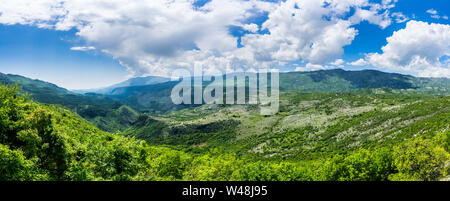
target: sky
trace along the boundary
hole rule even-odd
[[[108,86],[132,77],[151,75],[170,77],[171,73],[180,68],[190,70],[201,66],[205,73],[218,73],[235,70],[256,70],[260,68],[275,68],[281,71],[307,71],[340,68],[348,70],[374,69],[389,72],[394,72],[424,77],[450,77],[450,8],[448,0],[281,0],[81,0],[0,0],[0,72],[21,75],[50,82],[69,89],[88,89]]]

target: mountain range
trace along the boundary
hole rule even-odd
[[[104,94],[90,92],[76,93],[49,83],[16,75],[0,74],[0,132],[0,162],[1,180],[205,180],[298,181],[313,180],[324,181],[449,180],[450,145],[450,81],[444,78],[419,78],[411,76],[370,70],[356,71],[335,70],[280,73],[280,107],[277,115],[260,115],[259,105],[174,105],[170,99],[171,88],[180,83],[152,77],[138,80],[158,80],[145,85],[140,82],[130,81],[110,87]],[[18,95],[15,84],[23,89]]]
[[[108,94],[114,94],[114,90],[118,88],[124,87],[139,86],[152,85],[166,82],[170,81],[170,78],[161,77],[155,76],[148,76],[144,77],[140,77],[132,78],[122,82],[107,87],[95,89],[75,90],[73,91],[82,94],[87,93]]]
[[[172,88],[180,81],[172,81],[168,78],[152,76],[133,78],[111,86],[94,90],[86,90],[70,91],[47,82],[27,78],[22,76],[0,73],[0,84],[19,84],[24,92],[28,93],[36,101],[47,104],[59,104],[67,107],[75,111],[101,129],[109,132],[122,131],[130,127],[140,114],[144,113],[153,114],[161,114],[197,106],[195,105],[176,105],[171,102],[170,95]],[[398,93],[412,93],[446,95],[450,94],[450,79],[442,78],[420,78],[407,75],[370,70],[354,71],[347,71],[339,69],[308,72],[294,72],[280,73],[280,91],[293,91],[338,92],[348,92],[366,89],[383,88],[388,88]]]
[[[74,111],[84,118],[90,121],[99,128],[106,131],[113,132],[124,129],[131,125],[132,122],[136,120],[139,114],[132,108],[112,99],[105,95],[92,93],[81,94],[73,92],[50,83],[38,80],[32,79],[17,75],[5,74],[0,73],[0,84],[6,85],[17,84],[22,88],[22,93],[26,93],[30,95],[32,99],[40,103],[49,104],[58,104],[66,107]]]

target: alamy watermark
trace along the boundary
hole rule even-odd
[[[195,67],[192,75],[187,69],[177,69],[172,74],[172,81],[178,81],[182,79],[172,90],[171,95],[172,102],[177,105],[182,104],[226,104],[230,105],[237,104],[242,104],[259,105],[261,115],[273,115],[279,112],[279,73],[277,69],[270,69],[272,70],[262,69],[258,70],[258,72],[250,71],[245,72],[241,71],[226,72],[224,73],[216,70],[207,72],[209,73],[204,75],[202,67]]]

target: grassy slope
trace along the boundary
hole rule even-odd
[[[327,93],[290,91],[281,93],[280,111],[277,115],[269,116],[261,116],[257,106],[241,105],[228,106],[206,105],[195,108],[172,112],[166,115],[143,117],[131,128],[125,131],[124,135],[147,140],[150,144],[165,144],[178,146],[186,150],[194,150],[199,151],[211,148],[224,146],[229,150],[255,154],[262,157],[309,159],[337,153],[343,153],[360,148],[376,147],[395,144],[418,136],[430,137],[439,132],[445,132],[449,130],[450,120],[450,97],[444,96],[400,95],[388,93],[382,90],[367,90],[349,93]]]
[[[391,93],[391,89],[374,89],[342,93],[306,92],[291,91],[281,93],[280,112],[272,116],[261,116],[257,106],[241,105],[226,106],[209,105],[177,111],[164,115],[142,116],[133,127],[125,131],[124,135],[144,139],[151,144],[163,144],[188,153],[201,155],[213,153],[229,154],[251,159],[257,162],[244,162],[248,165],[241,164],[237,178],[247,180],[435,180],[449,175],[448,163],[450,162],[449,148],[450,138],[450,96],[402,95]],[[210,174],[205,180],[212,179]]]

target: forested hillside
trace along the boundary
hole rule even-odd
[[[278,114],[270,116],[261,116],[257,105],[206,105],[199,107],[172,112],[162,115],[143,115],[134,123],[133,127],[122,133],[126,135],[144,139],[153,144],[167,144],[194,149],[199,149],[227,144],[228,148],[237,147],[234,151],[254,153],[263,157],[284,158],[294,157],[299,159],[312,158],[328,153],[338,153],[363,147],[363,148],[396,144],[408,139],[418,136],[432,138],[436,133],[449,130],[450,121],[450,96],[401,95],[390,93],[388,89],[373,89],[344,93],[306,92],[292,91],[280,93],[280,110]]]
[[[130,127],[137,119],[141,113],[158,114],[195,107],[199,105],[176,105],[171,102],[170,95],[172,88],[180,82],[171,81],[167,78],[151,77],[134,78],[118,84],[89,93],[81,94],[72,92],[53,84],[20,76],[0,73],[0,84],[19,84],[22,88],[22,92],[29,93],[32,99],[38,102],[48,104],[58,104],[70,108],[102,130],[110,132],[123,131]],[[448,95],[450,91],[450,79],[440,78],[418,78],[411,76],[383,72],[371,70],[355,71],[345,71],[340,69],[309,72],[298,72],[280,73],[280,91],[288,91],[335,92],[349,92],[364,89],[389,88],[391,93],[404,94],[417,94]],[[207,85],[209,81],[202,84]]]
[[[40,103],[51,104],[58,104],[69,108],[91,122],[99,128],[105,131],[114,132],[128,128],[138,117],[138,112],[127,106],[104,95],[89,93],[83,95],[75,93],[59,87],[53,84],[38,80],[31,79],[17,75],[4,74],[0,73],[0,84],[17,84],[22,88],[21,93],[28,93],[32,99]]]
[[[324,70],[308,72],[296,72],[280,73],[280,86],[281,90],[304,90],[308,91],[337,92],[351,91],[355,90],[366,89],[382,88],[384,87],[405,92],[406,91],[413,91],[416,93],[448,94],[450,94],[450,79],[442,78],[421,78],[405,75],[393,73],[389,73],[373,70],[347,71],[340,69],[335,69],[333,70]]]
[[[75,113],[61,106],[39,104],[20,94],[16,86],[0,86],[0,180],[287,180],[444,180],[449,174],[449,124],[448,97],[425,97],[366,94],[286,94],[284,101],[292,101],[292,108],[284,108],[277,117],[267,118],[252,113],[253,109],[245,106],[217,107],[206,106],[175,112],[167,116],[151,117],[142,115],[135,124],[136,137],[146,139],[152,146],[140,140],[103,132],[88,123]],[[303,124],[294,121],[304,118],[315,119]],[[329,123],[319,122],[328,118],[335,119]],[[216,118],[203,118],[202,114],[211,115]],[[161,135],[157,129],[168,131]],[[356,108],[351,113],[347,108]],[[247,121],[255,121],[251,125]]]
[[[404,94],[422,94],[445,95],[450,94],[450,79],[442,78],[419,78],[402,74],[388,73],[373,70],[351,71],[347,71],[340,69],[326,70],[308,72],[294,72],[280,73],[279,77],[280,91],[287,91],[294,90],[320,92],[348,92],[366,89],[389,88],[393,93]],[[119,87],[111,91],[107,96],[124,104],[132,106],[136,110],[146,113],[164,113],[170,111],[184,109],[193,105],[176,105],[171,103],[170,96],[172,88],[179,82],[165,82],[150,85]],[[210,82],[203,82],[204,86]],[[224,76],[223,80],[228,79]]]

